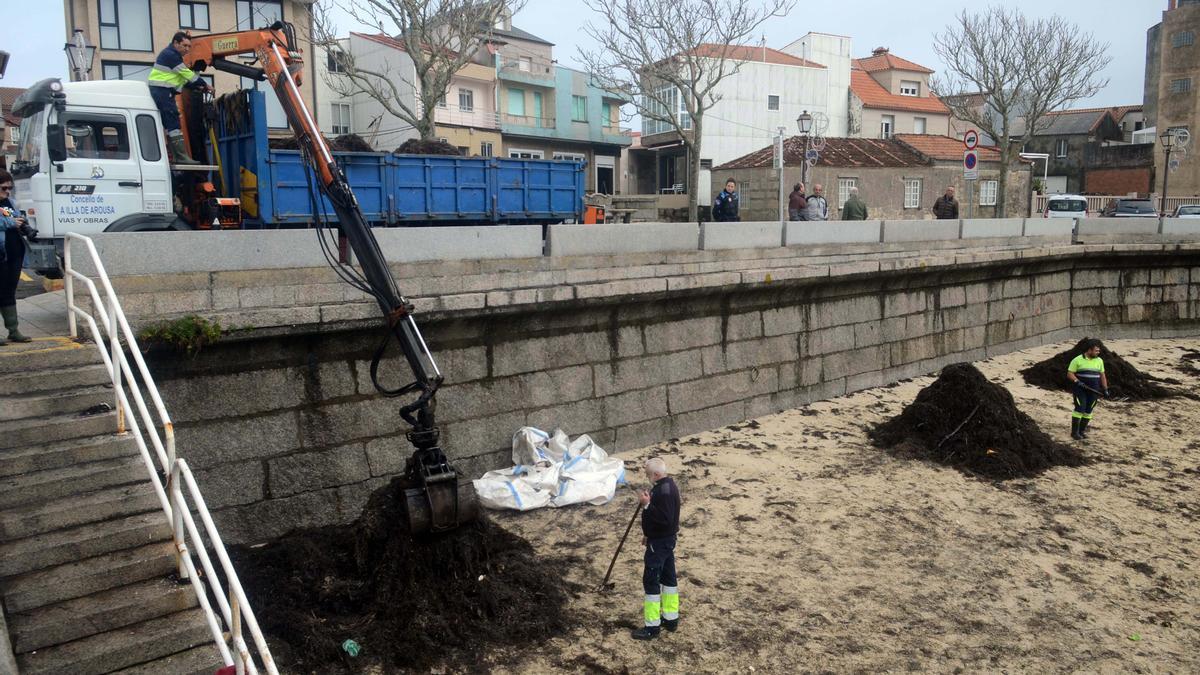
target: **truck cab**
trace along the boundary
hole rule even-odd
[[[189,229],[174,213],[171,170],[164,145],[164,137],[160,116],[145,83],[128,81],[61,82],[50,78],[34,85],[14,103],[14,112],[21,116],[20,141],[11,171],[16,183],[14,201],[38,232],[41,245],[32,247],[31,256],[39,273],[53,272],[58,263],[45,247],[52,243],[61,254],[62,240],[67,233],[93,234],[102,232]]]

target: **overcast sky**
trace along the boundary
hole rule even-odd
[[[873,48],[885,45],[895,54],[939,71],[943,67],[930,46],[932,35],[942,30],[963,7],[980,8],[983,3],[954,0],[922,0],[900,4],[892,0],[843,0],[838,3],[798,0],[797,7],[786,17],[773,19],[761,27],[768,46],[779,48],[810,31],[851,36],[854,57],[868,56]],[[1076,107],[1141,104],[1143,92],[1146,30],[1160,20],[1168,0],[1008,0],[1004,3],[1034,17],[1057,13],[1076,23],[1082,31],[1092,33],[1098,41],[1107,42],[1112,62],[1104,74],[1111,82],[1088,100],[1078,103]],[[61,0],[18,3],[14,0],[3,0],[4,30],[0,35],[0,48],[12,54],[3,85],[23,87],[45,77],[67,77],[66,61],[62,48],[66,36]],[[530,0],[513,24],[555,44],[555,58],[565,65],[577,65],[578,49],[586,38],[580,29],[592,16],[580,0]],[[360,28],[343,21],[340,32]],[[21,11],[11,11],[20,3]]]

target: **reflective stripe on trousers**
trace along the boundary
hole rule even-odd
[[[661,595],[662,601],[662,618],[668,620],[677,620],[679,617],[679,600],[678,587],[667,586],[663,586]]]
[[[644,618],[646,626],[655,627],[660,626],[661,622],[662,596],[658,595],[646,595],[644,602]]]

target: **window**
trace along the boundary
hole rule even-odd
[[[249,30],[268,26],[283,19],[282,4],[280,0],[237,0],[236,7],[238,30]]]
[[[352,112],[351,105],[340,103],[331,103],[331,125],[330,129],[331,133],[340,135],[352,133]]]
[[[131,80],[146,81],[153,64],[126,62],[103,61],[102,64],[102,78],[106,80]]]
[[[923,117],[914,117],[914,134],[927,134],[927,119]]]
[[[101,43],[103,49],[142,51],[153,51],[150,8],[150,0],[98,0]]]
[[[527,56],[521,56],[518,60],[518,70],[522,72],[532,72],[532,58]]]
[[[492,142],[484,141],[480,145],[480,156],[485,157],[490,157],[494,156],[494,151]]]
[[[584,96],[572,95],[572,121],[579,122],[587,122],[587,98]]]
[[[510,149],[508,153],[509,158],[520,159],[543,159],[544,155],[543,151],[537,150],[532,150]]]
[[[524,117],[526,115],[525,100],[525,93],[523,89],[508,88],[508,100],[507,111],[509,115]]]
[[[535,91],[533,94],[533,117],[538,120],[543,119],[543,93]]]
[[[900,94],[906,96],[911,96],[916,97],[920,95],[920,81],[906,81],[902,80],[900,83]]]
[[[1195,40],[1195,32],[1188,30],[1190,31],[1180,31],[1172,34],[1172,47],[1177,48],[1194,45]]]
[[[327,51],[327,72],[332,73],[344,73],[346,69],[345,67],[346,61],[346,54],[339,50],[331,49]]]
[[[843,208],[850,195],[850,189],[857,186],[857,178],[838,178],[838,206],[839,210]]]
[[[767,104],[768,110],[773,111],[778,111],[780,108],[780,97],[776,95],[768,95],[767,99]]]
[[[60,117],[60,122],[67,131],[68,148],[72,150],[70,157],[74,159],[95,159],[126,160],[130,158],[130,147],[128,130],[125,118],[121,116],[95,113],[69,112]]]
[[[139,114],[135,121],[138,137],[139,148],[143,160],[150,162],[157,162],[161,160],[161,136],[153,115]]]
[[[1191,78],[1182,78],[1178,79],[1172,79],[1170,87],[1170,92],[1173,94],[1186,93],[1191,90]]]
[[[183,29],[191,29],[207,31],[210,30],[209,13],[209,7],[207,2],[193,2],[189,0],[180,0],[178,4],[179,18],[179,26]]]
[[[437,107],[442,108],[447,108],[447,102],[446,95],[444,94],[438,99]]]
[[[14,126],[9,127],[10,133],[10,142],[15,145],[20,143],[20,131],[18,126]]]
[[[980,206],[995,206],[997,203],[998,181],[994,180],[984,180],[979,182]]]
[[[712,170],[714,163],[713,159],[706,159],[702,158],[700,161],[700,166],[701,170]]]
[[[553,160],[558,160],[582,162],[586,163],[586,155],[580,153],[558,152],[554,152],[552,156]]]
[[[462,156],[470,156],[470,148],[466,146],[456,146],[456,148]]]
[[[1068,151],[1068,143],[1067,139],[1058,139],[1056,142],[1056,157],[1061,158],[1067,157]]]
[[[919,209],[921,204],[922,179],[916,178],[908,178],[904,180],[904,209]]]
[[[602,126],[609,127],[617,126],[613,119],[612,110],[612,104],[607,102],[602,102]]]
[[[887,139],[891,138],[894,132],[895,124],[895,117],[892,115],[882,115],[880,138]]]
[[[1136,121],[1134,124],[1134,131],[1139,131],[1143,130],[1145,125],[1144,121]]]
[[[459,110],[466,112],[473,112],[473,90],[460,88],[458,92],[459,104]]]
[[[669,121],[673,112],[675,117],[683,129],[691,129],[691,121],[684,102],[677,88],[669,85],[658,89],[643,99],[643,106],[642,125],[643,135],[650,135],[671,132],[675,131],[675,127]]]

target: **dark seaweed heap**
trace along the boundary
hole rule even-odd
[[[1162,384],[1179,385],[1179,380],[1158,378],[1140,371],[1101,343],[1100,356],[1104,363],[1108,384],[1113,397],[1126,397],[1131,400],[1150,400],[1178,396],[1185,393]],[[1020,371],[1026,383],[1048,390],[1070,390],[1073,386],[1067,377],[1067,369],[1071,361],[1084,351],[1084,345],[1090,338],[1084,338],[1072,348]]]

